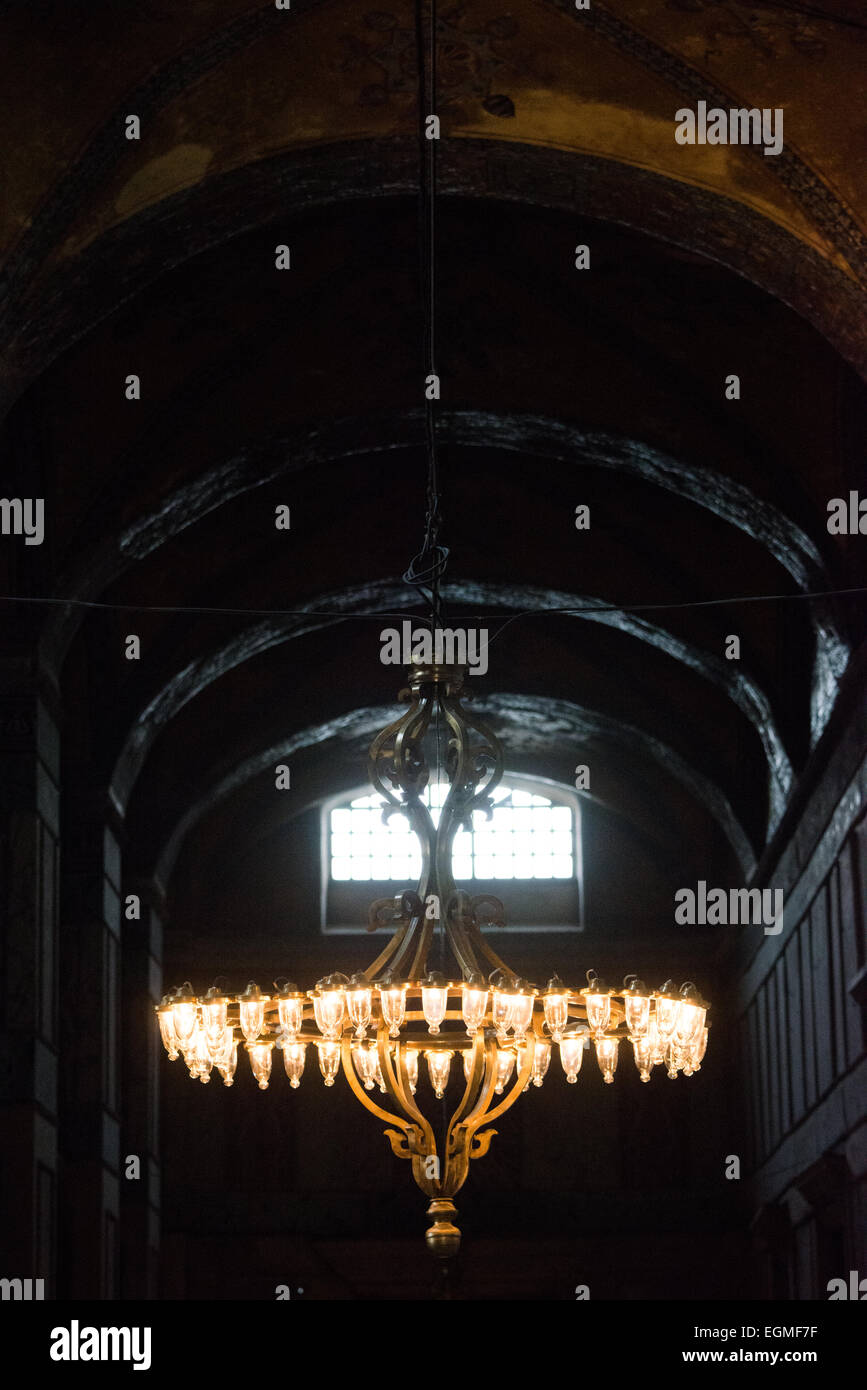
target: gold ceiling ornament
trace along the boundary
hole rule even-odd
[[[417,889],[371,903],[367,930],[394,927],[389,943],[367,970],[353,975],[331,974],[305,993],[286,981],[266,995],[253,982],[239,995],[223,993],[215,984],[199,999],[188,982],[164,998],[156,1010],[162,1039],[171,1060],[182,1054],[192,1077],[208,1083],[214,1067],[231,1087],[242,1042],[259,1088],[269,1088],[274,1048],[281,1052],[291,1088],[299,1086],[309,1046],[314,1045],[325,1086],[332,1087],[341,1069],[355,1097],[383,1123],[394,1154],[411,1162],[414,1180],[429,1199],[427,1245],[443,1262],[455,1255],[461,1243],[453,1198],[466,1180],[470,1161],[485,1155],[497,1130],[490,1127],[533,1085],[542,1086],[555,1045],[568,1083],[576,1083],[585,1050],[592,1044],[604,1083],[613,1083],[621,1041],[628,1040],[642,1081],[649,1081],[653,1066],[665,1064],[669,1078],[697,1073],[707,1048],[706,1004],[691,983],[650,990],[635,976],[628,976],[619,990],[609,989],[591,969],[582,989],[553,978],[543,992],[522,979],[493,950],[481,928],[506,921],[504,905],[490,894],[472,897],[454,883],[452,845],[460,827],[471,828],[473,812],[492,814],[492,792],[503,774],[503,754],[493,733],[463,706],[465,667],[432,665],[409,670],[408,710],[373,739],[368,762],[370,781],[384,799],[383,820],[399,813],[407,817],[420,842],[422,863]],[[444,766],[449,786],[437,825],[423,799],[432,764]],[[425,1114],[419,1092],[433,1102],[434,1120]],[[449,952],[457,969],[450,978],[444,974]],[[457,1095],[464,1086],[449,1117],[447,1094]],[[431,969],[435,945],[441,969]]]

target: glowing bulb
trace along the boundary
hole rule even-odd
[[[249,1054],[252,1071],[260,1089],[264,1090],[268,1088],[271,1071],[273,1042],[268,1041],[247,1042],[247,1050]]]
[[[166,1006],[157,1011],[161,1039],[170,1060],[175,1060],[179,1055],[179,1045],[174,1023],[173,1010],[171,1006]]]
[[[638,994],[624,996],[626,1022],[630,1039],[633,1041],[644,1038],[647,1034],[650,1020],[650,997]]]
[[[667,1044],[675,1028],[681,1001],[676,998],[670,998],[660,994],[656,998],[656,1025],[660,1042]]]
[[[371,1020],[372,998],[372,991],[367,981],[363,975],[354,975],[346,992],[346,1002],[350,1020],[355,1026],[355,1035],[358,1039],[362,1039],[366,1036],[367,1028]]]
[[[488,992],[486,988],[467,983],[462,986],[462,1016],[469,1037],[473,1037],[483,1022],[487,1007]]]
[[[304,998],[300,994],[292,997],[286,996],[278,998],[278,1013],[280,1026],[285,1038],[289,1040],[295,1040],[303,1025]]]
[[[515,1064],[515,1053],[507,1049],[497,1049],[497,1066],[495,1088],[496,1094],[502,1094],[511,1077]]]
[[[492,1020],[499,1040],[504,1041],[508,1032],[511,1028],[514,1006],[514,993],[505,989],[494,989],[492,996]]]
[[[585,993],[585,1001],[588,1025],[594,1034],[602,1034],[608,1026],[610,1019],[611,1000],[609,995],[598,993]]]
[[[339,1037],[342,1030],[345,1008],[345,996],[342,987],[325,984],[315,992],[313,1000],[315,1021],[326,1040],[333,1041]]]
[[[196,1028],[198,1017],[197,999],[192,993],[191,987],[188,982],[181,987],[172,1006],[173,1023],[177,1040],[182,1047],[189,1043]]]
[[[198,1023],[194,1036],[192,1052],[194,1060],[194,1068],[191,1066],[191,1075],[196,1076],[204,1084],[209,1082],[213,1063],[208,1046],[207,1038],[202,1026]]]
[[[595,1040],[597,1060],[605,1082],[609,1084],[613,1083],[618,1059],[618,1038],[604,1037]]]
[[[232,1086],[237,1068],[238,1054],[238,1044],[231,1029],[226,1029],[227,1038],[224,1049],[219,1058],[215,1062],[226,1086]]]
[[[584,1052],[584,1034],[564,1035],[561,1039],[559,1045],[560,1060],[568,1082],[574,1084],[580,1071]]]
[[[376,1079],[377,1061],[376,1048],[360,1041],[352,1047],[351,1052],[356,1071],[366,1090],[372,1090]]]
[[[706,1010],[699,1005],[687,999],[681,999],[674,1034],[675,1040],[680,1047],[685,1047],[689,1045],[699,1036],[705,1021]]]
[[[451,1061],[453,1055],[452,1051],[440,1051],[426,1050],[426,1055],[430,1080],[437,1099],[442,1099],[448,1083]]]
[[[414,1048],[407,1048],[405,1054],[405,1062],[411,1093],[415,1095],[418,1079],[418,1069],[419,1065],[418,1056],[418,1050]]]
[[[212,1050],[219,1047],[226,1027],[228,1002],[225,997],[217,993],[214,986],[203,999],[201,1004],[202,1020],[205,1033]]]
[[[306,1047],[305,1043],[296,1043],[284,1044],[283,1052],[284,1067],[292,1088],[296,1090],[299,1086],[305,1063]]]
[[[652,1065],[659,1065],[664,1062],[665,1044],[659,1035],[656,1016],[651,1014],[648,1027],[647,1038],[651,1051],[651,1061]]]
[[[513,1004],[511,1018],[511,1025],[516,1040],[521,1041],[525,1038],[527,1030],[532,1020],[534,1004],[534,992],[520,983],[513,997]]]
[[[399,1030],[405,1020],[406,1010],[406,984],[390,984],[386,986],[380,986],[380,1001],[383,1019],[388,1026],[390,1038],[398,1038]]]
[[[320,1069],[326,1086],[333,1086],[340,1064],[340,1044],[333,1040],[317,1042]]]
[[[448,988],[440,975],[433,974],[428,977],[428,982],[422,986],[422,1005],[423,1013],[431,1034],[438,1034],[440,1030],[439,1026],[446,1014],[448,1001]]]
[[[264,1024],[265,998],[261,995],[257,985],[251,981],[243,994],[239,996],[239,1007],[240,1025],[245,1041],[249,1044],[255,1043],[263,1030]]]
[[[564,988],[556,975],[551,980],[543,998],[545,1020],[554,1042],[560,1042],[563,1029],[568,1025],[568,1008],[569,994]]]
[[[633,1039],[632,1045],[636,1066],[639,1071],[641,1081],[647,1083],[650,1079],[651,1069],[653,1065],[653,1043],[649,1037]]]
[[[534,1086],[541,1087],[550,1063],[551,1047],[550,1043],[537,1038],[535,1044],[532,1067],[532,1081]]]

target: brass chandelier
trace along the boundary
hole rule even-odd
[[[274,1049],[281,1053],[290,1086],[299,1087],[309,1047],[315,1047],[324,1084],[330,1088],[341,1070],[356,1098],[383,1123],[394,1154],[411,1162],[414,1181],[430,1200],[427,1247],[444,1261],[456,1253],[461,1243],[453,1198],[467,1178],[470,1161],[486,1154],[496,1131],[491,1127],[531,1085],[542,1086],[555,1045],[568,1083],[576,1083],[586,1047],[592,1042],[603,1081],[613,1083],[621,1042],[628,1040],[642,1081],[648,1082],[654,1065],[664,1065],[670,1078],[698,1072],[707,1047],[706,1004],[691,983],[651,990],[633,975],[611,990],[590,970],[584,988],[553,978],[543,992],[526,982],[495,952],[482,929],[505,922],[504,904],[490,894],[472,897],[455,883],[452,867],[453,842],[460,828],[471,828],[474,812],[492,814],[492,793],[503,773],[502,750],[491,730],[465,707],[464,667],[422,664],[409,669],[408,711],[375,736],[369,752],[369,780],[384,799],[383,820],[398,812],[407,817],[421,847],[421,871],[417,888],[370,904],[368,930],[393,927],[388,945],[366,970],[351,976],[333,973],[305,992],[286,982],[268,995],[251,982],[241,994],[226,994],[214,985],[199,999],[188,982],[164,998],[156,1011],[162,1040],[171,1060],[182,1054],[192,1077],[207,1084],[214,1069],[232,1086],[242,1044],[260,1089],[269,1089]],[[443,762],[449,786],[437,825],[423,799],[432,761]],[[419,1092],[422,1055],[436,1101],[457,1100],[443,1125],[427,1116]],[[450,977],[430,968],[435,941],[444,966],[448,950],[456,968]]]

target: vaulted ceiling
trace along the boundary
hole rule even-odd
[[[858,538],[828,536],[825,504],[863,478],[867,189],[863,72],[867,23],[856,0],[809,5],[613,0],[579,12],[569,0],[471,0],[440,11],[437,301],[448,609],[455,622],[484,614],[490,628],[527,607],[582,608],[581,614],[517,620],[494,639],[483,693],[513,766],[569,783],[578,761],[592,766],[591,803],[680,875],[750,874],[824,728],[852,652],[864,638],[863,610],[852,599],[804,600],[797,595],[865,583]],[[68,757],[127,814],[133,866],[171,878],[179,857],[258,841],[287,811],[267,794],[274,762],[290,759],[301,806],[359,778],[366,741],[391,710],[400,675],[379,662],[380,613],[413,614],[417,597],[399,578],[422,536],[424,471],[413,7],[294,0],[290,11],[242,0],[183,5],[91,3],[83,14],[53,3],[0,5],[7,197],[0,213],[4,492],[47,498],[46,545],[4,553],[5,590],[128,606],[128,612],[58,607],[39,625],[43,657],[66,698]],[[785,150],[676,144],[674,111],[697,103],[785,108]],[[764,593],[789,600],[686,608],[679,604]],[[243,610],[199,615],[139,611],[181,606]],[[124,661],[123,638],[141,635],[142,661]],[[276,245],[291,246],[292,271],[275,270]],[[574,269],[576,244],[591,247],[590,271]],[[125,399],[128,374],[141,377],[141,401]],[[273,526],[279,504],[291,507],[291,531]],[[590,506],[590,530],[575,530],[577,505]],[[741,637],[741,660],[725,659],[728,635]],[[741,399],[725,399],[728,374],[740,376]],[[127,116],[140,118],[141,140],[126,140]]]

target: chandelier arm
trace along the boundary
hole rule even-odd
[[[430,1124],[418,1106],[412,1094],[404,1057],[397,1046],[398,1070],[396,1074],[388,1048],[388,1030],[381,1027],[376,1038],[381,1071],[384,1083],[391,1097],[415,1123],[420,1130],[425,1144],[418,1147],[417,1152],[425,1154],[436,1154],[436,1141]]]
[[[370,1097],[357,1078],[352,1057],[352,1036],[345,1033],[341,1040],[341,1057],[346,1078],[357,1099],[373,1114],[386,1123],[398,1125],[405,1133],[411,1150],[415,1153],[415,1137],[418,1132],[418,1127],[405,1117],[398,1116],[386,1110]]]
[[[471,1137],[482,1124],[491,1123],[505,1113],[512,1107],[531,1079],[535,1049],[535,1036],[528,1033],[522,1061],[517,1076],[502,1101],[491,1110],[478,1116],[473,1115],[468,1123],[468,1127]]]
[[[398,927],[381,953],[363,973],[367,980],[374,980],[382,971],[391,959],[403,941],[409,929],[409,924]]]
[[[478,948],[487,961],[510,978],[514,979],[516,973],[494,950],[482,936],[479,924],[472,918],[467,925],[467,931],[470,938]]]
[[[446,1157],[450,1156],[453,1146],[453,1134],[462,1123],[465,1115],[469,1110],[479,1093],[484,1078],[486,1057],[484,1035],[478,1030],[473,1040],[472,1061],[470,1072],[462,1098],[454,1112],[449,1123],[445,1144]]]
[[[410,980],[420,980],[426,972],[427,960],[433,936],[435,923],[425,915],[422,919],[422,925],[420,930],[417,948],[410,971]]]

